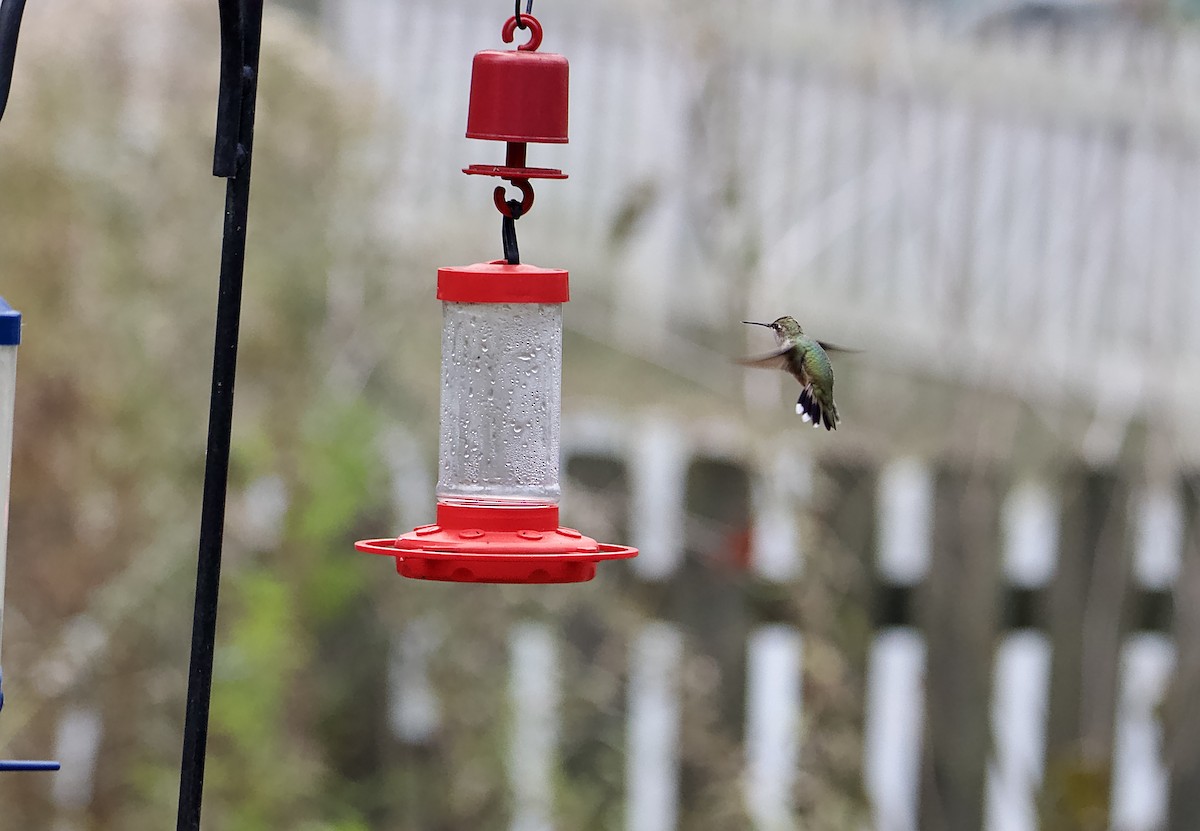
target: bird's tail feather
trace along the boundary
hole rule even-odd
[[[823,424],[827,430],[835,430],[839,419],[836,406],[831,398],[824,400],[815,395],[811,385],[803,388],[797,401],[796,412],[802,416],[805,423],[811,422],[815,428],[819,428]]]

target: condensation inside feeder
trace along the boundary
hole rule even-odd
[[[557,504],[560,493],[559,480],[560,386],[562,355],[562,304],[444,302],[438,496],[439,501],[496,502],[529,502]]]

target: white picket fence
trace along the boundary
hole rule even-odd
[[[633,544],[643,553],[629,565],[642,581],[669,581],[678,577],[688,517],[682,484],[695,461],[729,456],[729,447],[715,448],[701,432],[649,418],[621,424],[588,418],[564,423],[564,453],[615,458],[627,467]],[[794,785],[805,766],[804,633],[792,625],[771,622],[752,629],[746,641],[743,799],[749,814],[762,829],[796,829]],[[870,651],[865,695],[864,780],[874,816],[873,831],[918,831],[919,775],[923,751],[926,645],[919,629],[903,626],[877,630]],[[660,621],[647,624],[629,647],[625,743],[625,827],[631,831],[675,831],[679,826],[679,742],[682,702],[679,677],[687,642],[678,625]],[[1052,640],[1041,629],[1004,632],[993,659],[990,706],[993,750],[987,764],[985,831],[1037,831],[1036,801],[1043,780],[1051,674]],[[1131,632],[1121,648],[1112,773],[1111,828],[1115,831],[1153,831],[1165,826],[1168,778],[1162,757],[1163,735],[1158,714],[1175,661],[1174,643],[1164,633]],[[514,723],[509,769],[514,831],[551,828],[558,729],[556,715],[562,681],[555,632],[547,625],[526,623],[511,631],[509,704]],[[753,473],[753,571],[769,582],[804,580],[803,524],[808,520],[810,460],[786,454],[767,464],[748,456],[741,460]],[[920,459],[898,458],[881,468],[875,502],[880,527],[875,569],[888,586],[916,586],[927,578],[930,560],[933,487],[929,468]],[[1046,590],[1057,569],[1058,499],[1049,485],[1029,479],[1014,485],[1003,502],[1003,580],[1011,587]],[[1131,518],[1135,590],[1171,591],[1181,567],[1182,505],[1174,489],[1153,486],[1136,493]],[[437,732],[441,713],[427,667],[437,643],[428,626],[420,623],[397,636],[391,680],[393,727],[401,740],[422,744]],[[409,455],[392,472],[419,481],[429,474]]]

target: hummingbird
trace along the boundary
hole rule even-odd
[[[780,369],[792,375],[803,386],[796,405],[796,413],[800,415],[805,423],[811,422],[815,429],[823,424],[828,431],[836,429],[839,417],[833,397],[834,372],[826,351],[851,352],[857,351],[814,339],[804,333],[802,327],[793,317],[783,316],[770,323],[741,321],[746,324],[763,326],[773,330],[778,345],[776,349],[765,354],[741,359],[737,362],[747,366],[759,368]]]

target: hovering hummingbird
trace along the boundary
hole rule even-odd
[[[857,351],[814,339],[805,334],[797,321],[788,315],[769,323],[742,321],[746,324],[764,326],[774,331],[778,347],[769,353],[740,359],[738,363],[755,368],[782,369],[795,377],[803,387],[796,405],[796,413],[802,415],[803,421],[819,428],[822,422],[827,430],[835,430],[840,417],[833,396],[834,372],[826,351],[852,352]]]

